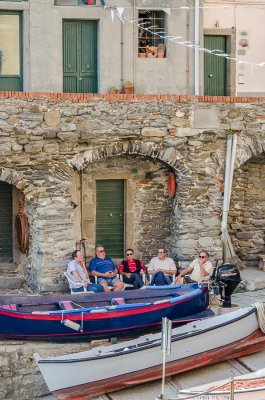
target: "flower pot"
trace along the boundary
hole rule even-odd
[[[158,58],[164,58],[164,52],[165,54],[164,50],[158,50],[157,55]]]
[[[133,94],[134,92],[134,87],[132,86],[125,86],[123,87],[124,93],[125,94]]]
[[[147,52],[147,57],[150,58],[155,58],[156,57],[153,53],[149,52],[148,54]]]
[[[110,89],[109,92],[111,94],[116,94],[114,95],[120,94],[120,90],[118,89]]]
[[[138,53],[138,57],[141,58],[146,58],[146,53]]]

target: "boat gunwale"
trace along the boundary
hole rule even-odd
[[[161,338],[157,338],[150,341],[146,341],[143,346],[135,345],[131,345],[137,348],[131,349],[127,347],[122,348],[117,351],[114,350],[104,354],[100,353],[95,356],[80,358],[65,359],[43,358],[38,358],[38,363],[52,363],[57,364],[73,363],[91,361],[97,360],[101,360],[106,358],[115,357],[126,354],[134,353],[144,349],[148,349],[152,348],[157,347],[161,344]],[[256,307],[251,307],[247,312],[227,321],[222,322],[217,325],[213,325],[205,329],[199,329],[195,331],[191,332],[187,331],[176,335],[172,335],[171,340],[172,342],[176,342],[185,338],[189,338],[195,336],[204,332],[208,332],[221,327],[225,326],[243,319],[256,312]],[[127,348],[128,350],[124,351]]]

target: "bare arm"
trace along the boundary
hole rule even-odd
[[[183,276],[191,272],[192,270],[193,269],[189,266],[191,265],[188,266],[182,270],[178,276],[176,278],[176,282],[180,280]]]

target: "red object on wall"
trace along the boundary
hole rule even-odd
[[[84,4],[90,5],[94,5],[95,4],[95,0],[86,0],[86,3]]]
[[[170,198],[173,198],[175,196],[176,188],[176,178],[174,172],[170,172],[168,176],[168,183],[167,181],[168,187],[168,194]]]

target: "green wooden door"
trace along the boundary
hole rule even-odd
[[[12,234],[12,185],[8,184],[4,182],[0,182],[0,262],[11,262],[13,258],[12,239],[13,235]]]
[[[124,180],[98,180],[96,183],[96,242],[105,245],[107,256],[116,258],[123,257],[124,251]]]
[[[64,20],[63,25],[63,91],[70,93],[97,93],[97,21]]]
[[[226,58],[204,52],[204,95],[215,96],[223,96],[227,95],[227,62]],[[210,50],[220,50],[226,53],[227,51],[227,36],[204,35],[204,47]],[[220,52],[215,52],[216,54],[220,54]]]
[[[21,16],[20,12],[10,11],[0,11],[0,91],[21,91],[23,78],[22,73],[22,53],[21,36],[22,38],[21,29]]]

